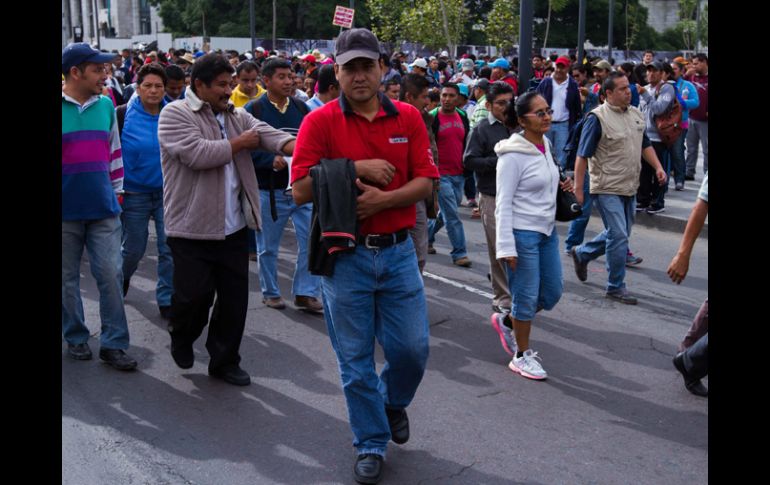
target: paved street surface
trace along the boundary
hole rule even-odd
[[[698,239],[687,279],[681,286],[672,284],[664,272],[679,243],[680,234],[637,225],[632,236],[632,250],[645,260],[640,267],[627,271],[627,285],[641,303],[631,307],[604,299],[606,276],[603,258],[590,264],[587,283],[577,281],[570,258],[562,252],[565,292],[555,310],[537,315],[532,329],[532,347],[539,352],[550,379],[543,382],[529,381],[507,370],[508,359],[491,327],[487,256],[481,224],[462,209],[472,269],[453,267],[445,230],[437,238],[438,254],[429,256],[425,279],[431,329],[431,353],[426,376],[409,411],[412,438],[405,446],[390,445],[383,484],[603,484],[607,483],[664,484],[708,483],[708,400],[688,394],[670,361],[708,289],[707,239]],[[165,322],[159,316],[154,297],[156,254],[152,235],[147,257],[141,263],[125,302],[131,334],[131,354],[139,360],[138,372],[121,374],[96,360],[84,362],[69,360],[62,341],[62,483],[75,485],[128,484],[195,484],[218,485],[352,483],[353,448],[337,368],[323,319],[288,308],[280,312],[264,307],[258,289],[257,262],[250,263],[251,289],[247,326],[241,349],[243,367],[253,377],[250,387],[236,387],[208,377],[205,337],[195,343],[196,365],[187,371],[177,368],[171,359]],[[98,296],[88,263],[84,258],[82,291],[93,351],[98,351]],[[287,233],[279,266],[284,298],[289,299],[295,249],[292,231]],[[601,230],[600,218],[592,217],[588,237]],[[567,226],[559,223],[561,248]]]

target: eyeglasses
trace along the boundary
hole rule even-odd
[[[529,113],[522,116],[536,116],[540,119],[544,119],[546,115],[551,116],[554,112],[554,110],[549,108],[550,109],[542,110],[538,111],[534,113]]]

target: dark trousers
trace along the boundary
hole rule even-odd
[[[637,206],[646,207],[654,205],[664,207],[664,197],[668,184],[660,185],[657,181],[654,169],[645,161],[641,159],[641,164],[640,183],[637,194]],[[669,151],[666,145],[660,142],[652,142],[652,145],[661,164],[667,175],[670,173],[670,162]]]
[[[185,343],[193,343],[201,334],[205,326],[210,324],[206,346],[210,356],[209,370],[240,364],[239,349],[245,326],[248,302],[248,249],[247,232],[245,228],[227,237],[224,241],[196,240],[168,236],[167,242],[172,252],[174,264],[173,280],[175,291],[172,299],[169,328],[172,339]],[[209,320],[209,312],[216,294],[217,300]]]
[[[708,332],[708,298],[703,303],[694,319],[690,328],[687,334],[684,338],[679,347],[680,352],[690,347],[704,335]]]
[[[464,193],[467,200],[476,199],[477,192],[477,188],[475,176],[474,172],[470,170],[465,170],[463,174],[465,178],[464,189]]]
[[[685,369],[690,376],[695,379],[700,379],[704,377],[708,374],[708,332],[692,346],[685,351],[683,355],[683,361]]]

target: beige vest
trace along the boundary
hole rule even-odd
[[[640,110],[630,105],[626,111],[606,103],[590,112],[596,115],[601,124],[602,134],[595,153],[588,161],[591,194],[611,194],[625,196],[631,196],[635,194],[639,185],[639,177],[641,169],[641,156],[643,137],[646,126],[644,116]]]

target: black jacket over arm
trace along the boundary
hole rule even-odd
[[[354,162],[348,159],[322,159],[319,164],[310,169],[313,193],[313,208],[308,255],[308,266],[311,274],[332,277],[336,253],[340,251],[353,250],[356,245],[358,226],[357,211],[357,199],[359,192],[356,182],[356,172]]]

